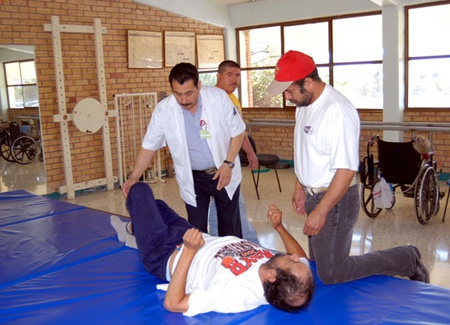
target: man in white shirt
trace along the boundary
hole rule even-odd
[[[211,197],[215,198],[218,214],[218,230],[220,236],[231,235],[242,237],[238,202],[242,177],[238,153],[241,147],[245,129],[245,124],[233,106],[226,93],[214,87],[202,87],[196,67],[189,63],[180,63],[172,68],[169,78],[173,93],[158,104],[152,116],[132,173],[123,186],[122,191],[126,197],[131,186],[137,182],[150,163],[156,151],[167,144],[174,162],[175,172],[181,196],[185,202],[188,215],[188,221],[203,232],[207,232],[209,202]]]
[[[350,256],[353,228],[359,214],[359,193],[355,175],[359,164],[359,141],[360,123],[357,110],[348,99],[331,86],[326,84],[320,79],[316,65],[312,58],[302,52],[288,51],[278,61],[275,73],[275,79],[266,90],[273,95],[284,93],[285,98],[296,105],[296,124],[294,132],[294,165],[297,178],[292,200],[295,211],[306,219],[303,233],[309,237],[309,257],[316,261],[318,275],[325,284],[346,282],[377,274],[403,276],[418,281],[429,282],[429,274],[422,262],[419,250],[411,245],[395,247],[358,256]]]
[[[274,204],[269,208],[268,218],[274,228],[280,234],[288,254],[279,253],[275,255],[272,251],[250,242],[233,236],[215,237],[201,232],[169,208],[165,202],[155,199],[149,186],[144,183],[137,183],[130,189],[127,199],[127,207],[132,219],[134,236],[126,231],[126,223],[113,215],[110,222],[117,232],[119,240],[131,247],[137,247],[142,261],[148,272],[163,280],[169,281],[164,306],[171,312],[182,312],[186,317],[213,311],[224,313],[234,313],[250,310],[269,303],[282,310],[295,312],[306,306],[311,299],[314,289],[314,280],[304,250],[283,226],[281,212]]]

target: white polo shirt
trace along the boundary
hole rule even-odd
[[[359,144],[360,122],[357,110],[348,99],[330,85],[326,85],[323,92],[317,100],[309,106],[296,108],[296,124],[294,132],[294,162],[296,175],[300,183],[307,187],[317,188],[329,186],[337,169],[348,169],[357,171],[359,164]]]

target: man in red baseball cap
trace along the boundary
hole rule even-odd
[[[279,59],[275,72],[275,78],[268,87],[267,90],[270,94],[275,95],[282,93],[284,91],[295,81],[303,79],[316,69],[316,65],[313,59],[309,56],[301,52],[290,50]]]
[[[375,251],[359,256],[349,256],[352,240],[353,227],[359,216],[359,193],[356,179],[359,163],[359,144],[360,122],[357,110],[345,96],[320,79],[316,65],[311,57],[299,51],[288,51],[278,61],[275,72],[275,78],[266,90],[273,95],[284,93],[285,98],[297,106],[296,113],[296,124],[294,132],[294,167],[297,178],[292,200],[295,211],[306,219],[303,231],[309,238],[310,258],[316,261],[318,275],[325,284],[345,282],[377,274],[405,276],[413,280],[429,282],[429,275],[426,267],[422,264],[419,250],[414,245],[400,246],[380,251]]]

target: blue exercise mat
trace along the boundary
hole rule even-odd
[[[316,281],[316,292],[310,305],[298,314],[290,314],[269,306],[262,306],[251,311],[233,314],[207,313],[190,318],[166,311],[163,306],[165,292],[156,290],[156,285],[163,282],[146,272],[135,249],[127,248],[118,240],[107,213],[18,191],[0,194],[0,323],[5,324],[225,324],[433,324],[450,324],[450,289],[388,276],[375,276],[343,284],[325,285],[317,278],[314,262],[312,266]]]
[[[0,227],[12,224],[24,222],[35,219],[52,216],[61,213],[66,213],[70,211],[75,211],[87,208],[85,207],[67,202],[54,200],[38,196],[22,190],[12,191],[13,192],[0,193]]]

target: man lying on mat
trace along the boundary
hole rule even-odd
[[[117,232],[120,240],[132,247],[137,247],[144,265],[148,272],[169,283],[164,303],[165,308],[173,312],[181,312],[188,317],[212,311],[224,313],[234,313],[250,310],[269,303],[282,310],[296,312],[308,304],[312,297],[314,289],[314,280],[304,250],[282,225],[282,212],[274,205],[269,206],[268,218],[275,230],[280,234],[287,252],[275,254],[271,251],[254,243],[233,236],[217,237],[202,233],[173,211],[164,201],[155,199],[149,186],[144,183],[136,183],[131,189],[127,198],[127,207],[132,219],[133,236],[127,229],[127,224],[115,216],[111,216],[111,223]]]

